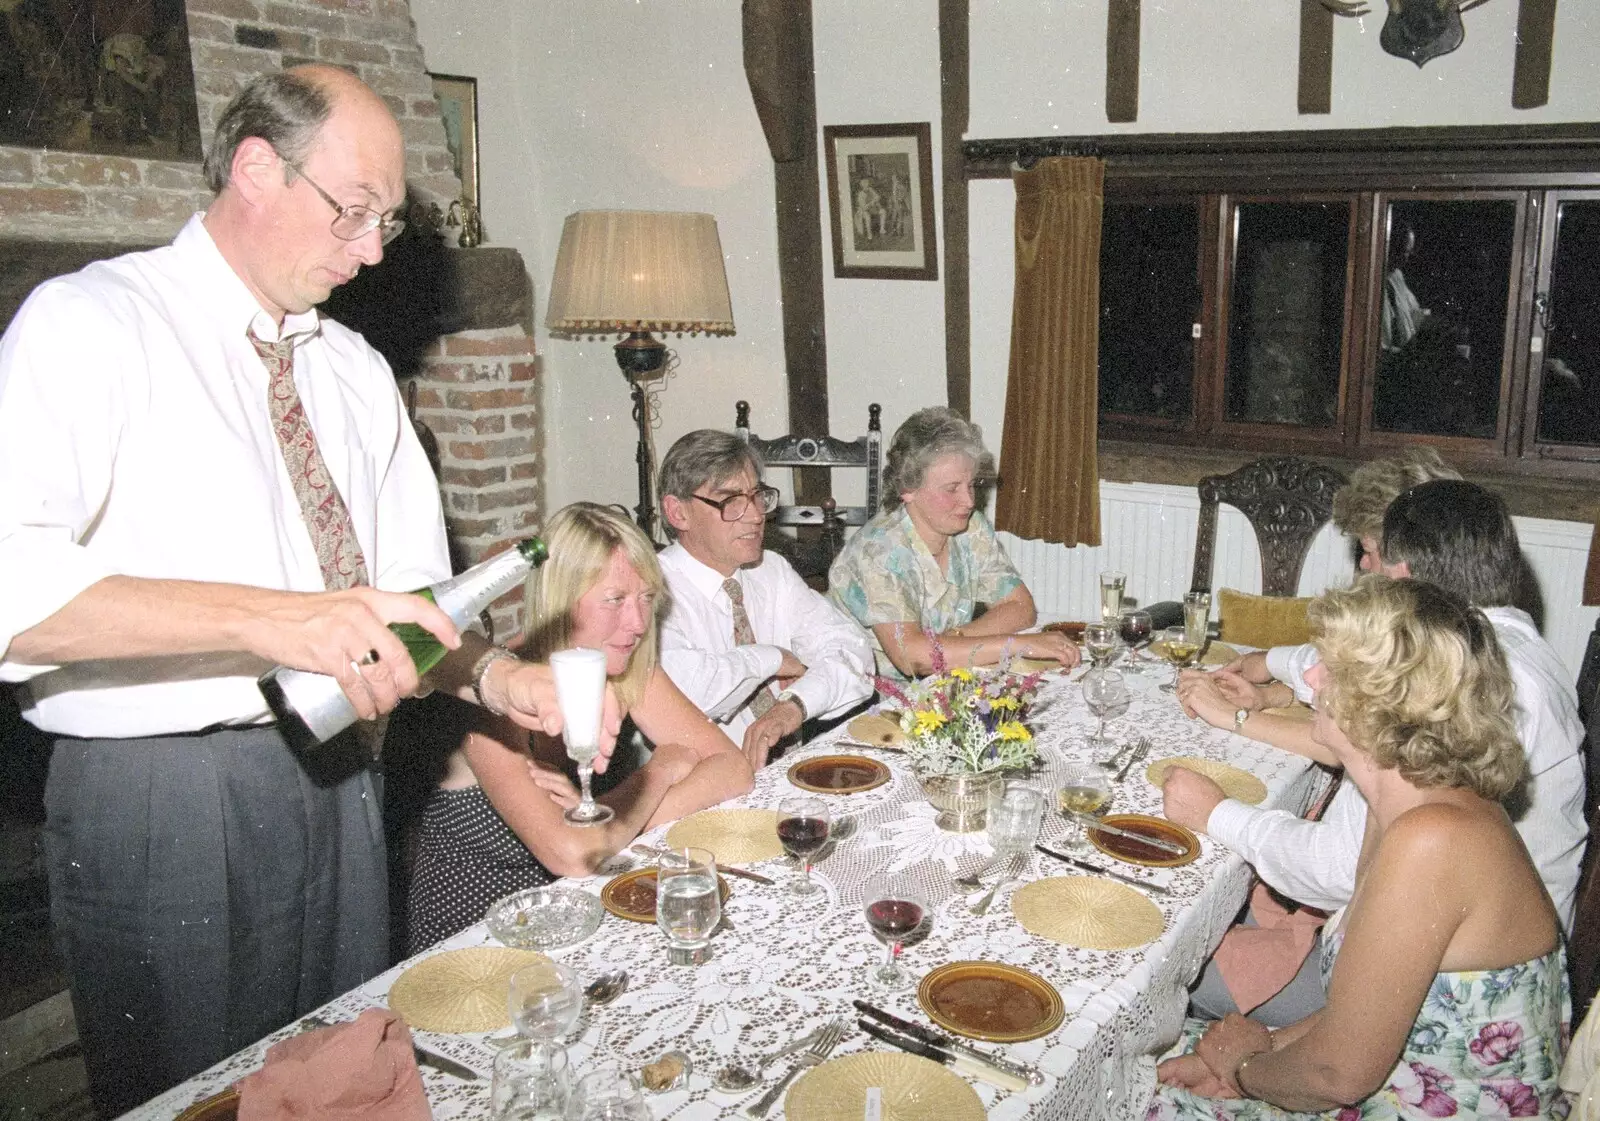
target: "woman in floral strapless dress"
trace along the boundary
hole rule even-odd
[[[1567,1106],[1557,1085],[1570,1015],[1566,970],[1554,908],[1499,801],[1523,779],[1524,755],[1509,724],[1513,686],[1492,632],[1483,616],[1449,593],[1420,581],[1373,576],[1348,591],[1328,592],[1310,607],[1322,664],[1308,680],[1319,693],[1315,736],[1337,754],[1370,806],[1354,899],[1324,943],[1325,1009],[1276,1032],[1235,1014],[1220,1022],[1190,1021],[1178,1046],[1158,1070],[1161,1083],[1146,1119],[1328,1117],[1343,1121],[1484,1116],[1565,1117]]]

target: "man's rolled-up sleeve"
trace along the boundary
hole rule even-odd
[[[1265,809],[1226,799],[1213,809],[1206,827],[1207,835],[1243,857],[1269,886],[1299,903],[1331,911],[1347,904],[1354,892],[1356,867],[1365,827],[1366,804],[1352,783],[1344,781],[1321,821],[1307,821],[1285,811]]]

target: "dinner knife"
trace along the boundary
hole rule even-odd
[[[1168,888],[1121,874],[1052,850],[1040,844],[1035,844],[1035,850],[1086,871],[1113,879],[1129,885],[1164,895],[1169,894]]]
[[[1023,1079],[1032,1084],[1042,1084],[1043,1074],[1035,1067],[977,1049],[951,1036],[901,1018],[888,1011],[856,998],[852,1003],[857,1010],[919,1041],[963,1055],[976,1061],[990,1064],[1001,1071]]]
[[[425,1049],[413,1043],[413,1049],[415,1057],[419,1064],[429,1066],[447,1075],[467,1081],[478,1081],[482,1078],[477,1072],[463,1064],[445,1056]]]
[[[985,1061],[974,1060],[965,1055],[953,1052],[893,1031],[865,1018],[859,1018],[857,1024],[862,1031],[884,1043],[931,1060],[1004,1089],[1015,1091],[1026,1089],[1029,1084],[1027,1080],[1005,1071]]]
[[[719,865],[717,871],[733,876],[769,886],[774,886],[775,881],[763,875],[739,867]],[[631,846],[631,851],[637,854],[654,858],[659,857],[664,850],[660,848],[641,843]]]
[[[1106,823],[1090,815],[1063,810],[1065,816],[1080,823],[1085,828],[1116,836],[1130,839],[1175,856],[1187,856],[1190,850],[1179,844],[1145,834]]]

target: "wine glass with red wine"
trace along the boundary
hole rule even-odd
[[[877,874],[868,882],[864,899],[864,912],[868,925],[875,937],[889,948],[887,960],[869,973],[870,979],[886,989],[905,987],[911,977],[897,964],[904,939],[919,927],[931,912],[931,903],[926,893],[904,874],[885,871]]]
[[[811,860],[828,842],[831,823],[831,811],[822,799],[810,797],[791,797],[780,801],[777,828],[778,837],[786,853],[801,866],[801,878],[790,880],[788,890],[797,895],[808,895],[820,890],[811,877]]]
[[[1152,619],[1149,611],[1139,610],[1129,610],[1123,612],[1120,618],[1120,636],[1128,651],[1126,668],[1128,672],[1143,673],[1137,664],[1144,660],[1139,654],[1152,639]]]

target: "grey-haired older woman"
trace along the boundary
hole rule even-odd
[[[983,445],[981,429],[946,407],[930,407],[912,414],[895,433],[886,456],[883,510],[850,539],[829,571],[832,598],[874,636],[879,673],[898,679],[933,672],[935,639],[948,666],[989,666],[1014,656],[1051,660],[1070,667],[1079,661],[1078,647],[1059,633],[1023,633],[1037,621],[1034,601],[977,503],[975,490],[994,477],[994,458]]]

